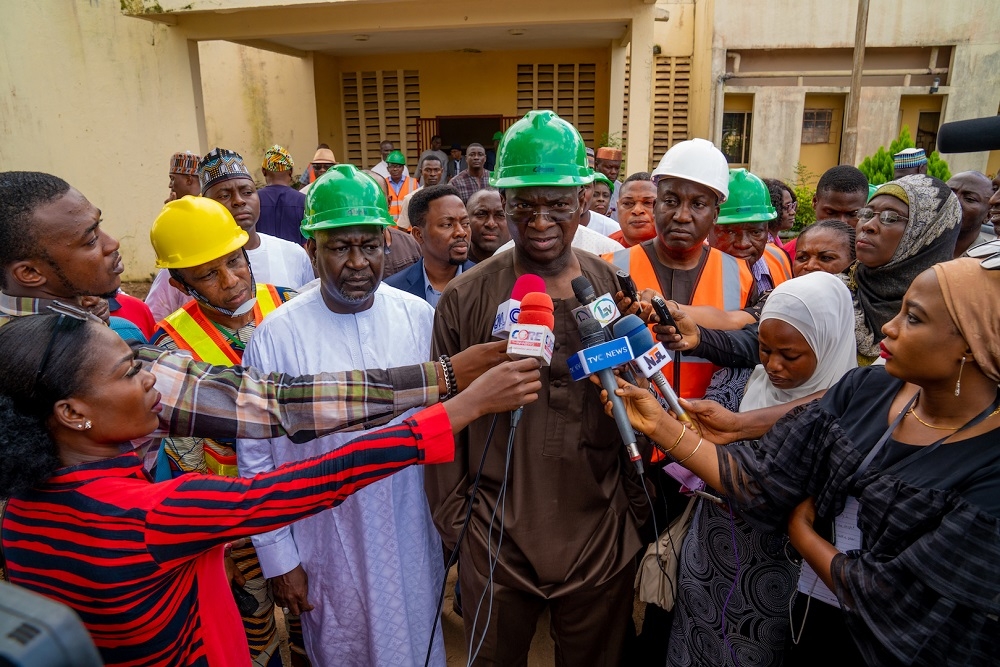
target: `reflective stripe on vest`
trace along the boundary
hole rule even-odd
[[[787,255],[779,248],[768,243],[765,247],[764,259],[767,265],[773,282],[776,287],[783,282],[792,278],[792,269]]]
[[[409,193],[419,188],[417,180],[412,177],[404,178],[398,194],[397,195],[391,183],[388,183],[388,196],[389,212],[393,219],[397,220],[402,210],[402,201]]]
[[[192,300],[160,322],[160,325],[173,340],[179,349],[190,351],[195,360],[222,366],[233,366],[241,363],[242,351],[233,349],[230,342],[204,314],[196,301]],[[253,310],[254,322],[258,325],[265,316],[277,308],[283,301],[273,285],[257,284],[257,302]]]
[[[725,310],[737,310],[743,307],[753,285],[753,277],[745,263],[714,249],[709,249],[709,255],[691,298],[691,305],[706,305]],[[602,257],[619,268],[629,272],[639,291],[649,288],[662,292],[656,273],[643,247],[635,246]],[[711,376],[719,368],[707,360],[686,354],[682,356],[681,371],[681,386],[678,392],[684,398],[702,398],[711,380]],[[672,361],[663,371],[665,378],[672,382],[673,365]]]
[[[229,477],[239,477],[239,473],[235,455],[226,455],[217,451],[205,443],[203,446],[204,458],[206,466],[212,473],[222,476]]]

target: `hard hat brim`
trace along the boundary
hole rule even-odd
[[[495,177],[491,176],[490,183],[492,187],[499,189],[546,186],[563,187],[583,186],[592,183],[595,179],[594,174],[561,174],[555,173],[548,167],[540,166],[536,169],[546,169],[546,172],[531,170],[527,173],[506,175],[501,177]]]
[[[328,210],[304,220],[300,226],[301,234],[307,238],[313,238],[315,231],[348,227],[363,225],[384,228],[396,224],[388,214],[377,207],[357,207],[353,208]]]
[[[718,195],[718,202],[720,205],[728,199],[727,193],[722,192],[705,180],[696,178],[686,175],[670,173],[654,173],[652,176],[652,181],[655,185],[661,180],[667,178],[676,178],[693,182],[707,187]]]
[[[223,257],[245,246],[249,239],[248,232],[238,227],[238,232],[223,245],[197,253],[191,256],[184,258],[176,256],[168,256],[162,260],[156,259],[155,266],[159,269],[177,269],[194,267]]]

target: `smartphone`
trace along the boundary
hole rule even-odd
[[[659,324],[673,327],[675,330],[679,333],[676,323],[670,314],[666,302],[659,296],[654,296],[651,301],[653,307],[659,319]]]
[[[635,303],[639,303],[639,298],[636,286],[634,282],[626,271],[622,270],[618,270],[616,275],[619,286],[624,296],[629,298]]]

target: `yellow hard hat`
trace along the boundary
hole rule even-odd
[[[224,256],[244,246],[250,240],[247,232],[240,228],[227,208],[213,199],[188,195],[166,204],[154,221],[150,233],[150,239],[156,254],[156,267],[162,269],[175,269],[196,266]]]

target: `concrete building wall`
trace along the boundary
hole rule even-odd
[[[794,177],[794,167],[797,160],[801,130],[801,122],[789,123],[784,120],[790,118],[802,118],[805,100],[804,91],[793,88],[773,87],[760,89],[754,94],[752,128],[752,147],[750,157],[750,171],[764,177],[773,177],[791,181]]]
[[[209,41],[198,44],[208,147],[221,146],[241,153],[258,182],[263,183],[260,167],[264,151],[273,144],[280,144],[289,150],[295,162],[295,173],[301,173],[311,159],[318,143],[316,89],[313,72],[313,57],[286,55],[222,41]]]
[[[168,27],[123,16],[118,0],[35,0],[31,2],[3,2],[0,11],[0,170],[34,170],[52,173],[65,179],[102,210],[105,229],[120,240],[126,279],[147,276],[154,266],[147,230],[167,195],[167,169],[170,156],[177,150],[201,151],[188,40]]]
[[[344,122],[340,89],[342,72],[407,69],[419,71],[420,117],[479,115],[518,116],[517,69],[519,64],[557,63],[596,63],[595,126],[603,129],[608,126],[609,97],[603,92],[609,90],[610,64],[607,49],[564,49],[471,53],[437,52],[371,56],[335,57],[318,54],[315,61],[315,84],[319,135],[330,144],[336,154],[346,154],[344,142]]]

